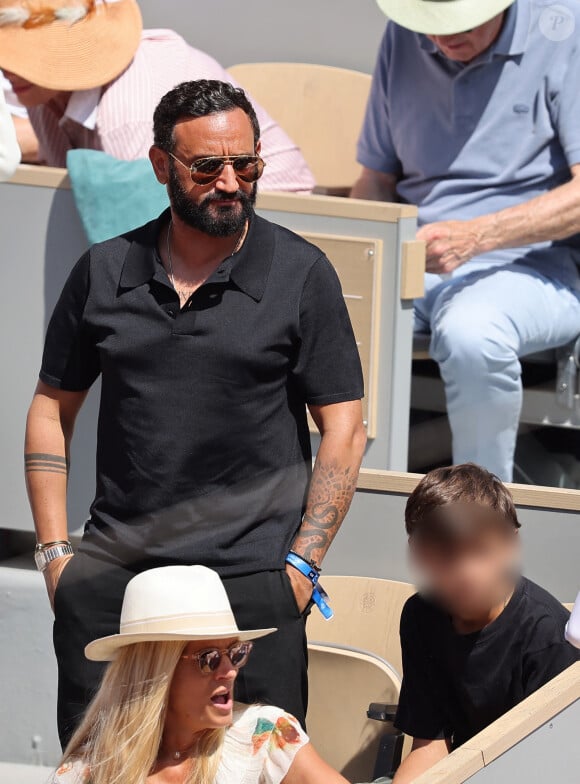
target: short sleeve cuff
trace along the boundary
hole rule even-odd
[[[450,737],[450,733],[447,733],[443,730],[433,730],[433,728],[428,728],[419,726],[415,726],[412,722],[408,722],[403,719],[401,719],[397,716],[394,723],[396,729],[413,738],[418,738],[426,740],[443,740]]]
[[[394,156],[380,155],[367,149],[364,145],[359,144],[357,148],[357,162],[366,168],[386,174],[391,174],[395,175],[400,172],[401,166],[400,161]]]
[[[63,391],[78,392],[85,391],[91,387],[93,381],[86,383],[81,380],[77,381],[71,381],[67,379],[61,379],[41,369],[39,373],[39,379],[49,386]]]
[[[570,167],[580,164],[580,146],[573,146],[573,147],[565,149],[565,153],[567,162]]]
[[[353,391],[333,394],[311,395],[306,394],[306,403],[309,405],[315,405],[320,406],[353,401],[362,399],[364,396],[364,391],[359,389]]]

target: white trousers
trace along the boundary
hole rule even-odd
[[[462,266],[450,278],[427,273],[425,297],[415,302],[415,327],[418,332],[431,332],[430,354],[439,365],[446,392],[447,407],[453,438],[453,463],[472,461],[484,466],[505,481],[511,481],[516,438],[522,401],[522,390],[520,356],[563,345],[580,335],[580,282],[576,290],[544,275],[538,269],[518,262],[499,266],[477,260]]]

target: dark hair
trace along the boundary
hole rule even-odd
[[[425,543],[443,546],[455,546],[461,541],[479,532],[493,527],[506,531],[520,529],[516,510],[511,494],[499,478],[485,469],[472,463],[467,463],[449,467],[436,469],[424,476],[408,499],[405,511],[406,530],[410,538],[416,538]]]
[[[154,144],[167,152],[172,152],[174,147],[174,129],[177,122],[184,118],[197,118],[241,108],[249,118],[254,133],[254,144],[256,145],[260,137],[260,127],[254,108],[243,90],[228,83],[217,80],[200,79],[181,83],[164,95],[155,109],[153,120]]]

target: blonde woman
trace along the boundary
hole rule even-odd
[[[348,784],[318,756],[296,719],[277,707],[233,703],[235,676],[251,654],[252,640],[269,634],[276,629],[239,631],[222,584],[216,572],[201,566],[167,566],[143,572],[130,580],[124,596],[119,633],[90,643],[85,650],[88,659],[110,662],[98,691],[64,753],[61,765],[52,778],[53,784],[249,784]]]

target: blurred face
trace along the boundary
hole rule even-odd
[[[480,533],[451,550],[431,544],[411,543],[412,559],[419,570],[426,589],[455,617],[466,620],[478,619],[503,602],[511,592],[518,565],[518,537],[515,528],[512,533],[494,530]]]
[[[260,151],[260,144],[255,147],[253,131],[249,118],[241,109],[180,121],[174,129],[174,154],[185,166],[156,148],[152,148],[152,160],[158,179],[167,185],[173,213],[187,225],[212,236],[223,237],[240,232],[251,214],[256,195],[257,183],[248,183],[236,177],[232,165],[227,164],[217,179],[207,185],[200,185],[193,182],[187,167],[199,159],[214,156],[254,155]],[[160,151],[164,158],[159,157]]]
[[[503,12],[491,20],[469,31],[452,35],[434,36],[430,35],[426,37],[433,42],[444,56],[451,60],[467,63],[476,58],[491,46],[497,38],[501,30],[506,12]]]
[[[233,698],[233,690],[237,672],[227,655],[223,655],[216,671],[204,674],[195,658],[181,658],[176,668],[170,689],[167,715],[168,721],[175,723],[183,730],[193,734],[209,729],[215,729],[229,726],[232,722]],[[193,642],[189,643],[184,651],[185,656],[213,649],[225,650],[235,643],[237,639],[233,638],[228,640]]]
[[[21,77],[8,71],[2,72],[10,82],[13,90],[19,101],[22,105],[28,108],[46,104],[51,101],[68,95],[68,93],[41,87],[27,81]]]

